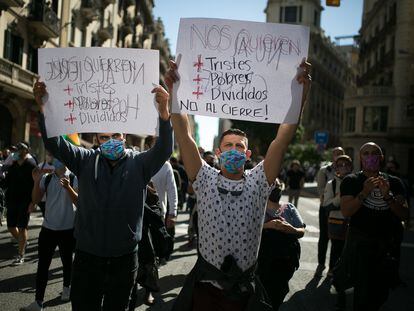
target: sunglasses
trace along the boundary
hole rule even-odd
[[[231,191],[221,187],[217,186],[218,192],[221,194],[227,195],[229,193],[233,196],[240,196],[243,192],[243,190],[235,191]]]

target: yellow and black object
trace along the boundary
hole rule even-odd
[[[326,6],[332,6],[339,7],[340,5],[340,0],[326,0]]]

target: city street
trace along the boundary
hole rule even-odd
[[[297,310],[316,311],[333,310],[336,295],[325,275],[320,279],[312,278],[317,265],[318,215],[318,199],[308,192],[299,201],[299,210],[307,225],[305,237],[301,241],[302,251],[300,268],[295,274],[290,283],[290,291],[280,311]],[[21,266],[14,267],[10,265],[17,248],[11,243],[5,224],[0,230],[0,311],[14,311],[34,301],[34,289],[37,260],[37,239],[42,219],[40,213],[36,213],[31,217],[30,236],[30,244],[27,250],[27,261]],[[173,300],[179,292],[186,276],[196,261],[196,250],[186,248],[186,238],[188,213],[180,213],[176,228],[177,233],[175,251],[167,265],[160,267],[160,276],[161,292],[155,295],[157,303],[151,308],[145,305],[139,305],[136,310],[170,310]],[[414,268],[412,264],[414,260],[414,232],[408,230],[402,248],[401,275],[408,287],[400,287],[392,292],[388,301],[382,310],[387,311],[414,311]],[[46,310],[70,310],[70,303],[63,303],[59,300],[62,287],[62,272],[58,251],[55,256],[50,269],[50,278],[46,291],[45,304]],[[277,278],[278,266],[274,271]],[[287,200],[283,195],[282,200]],[[140,291],[141,297],[144,291]]]

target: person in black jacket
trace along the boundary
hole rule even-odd
[[[258,268],[257,272],[261,281],[272,304],[273,310],[277,311],[283,302],[284,298],[289,291],[288,283],[299,266],[300,252],[300,245],[298,239],[304,236],[305,230],[305,226],[299,213],[295,206],[290,203],[280,202],[282,186],[278,181],[276,188],[271,192],[266,209],[265,222],[263,228],[258,260]]]

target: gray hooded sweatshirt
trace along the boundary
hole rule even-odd
[[[40,113],[39,124],[46,149],[67,166],[78,178],[78,204],[75,227],[76,249],[99,257],[117,257],[137,251],[142,229],[143,206],[145,199],[145,190],[147,184],[169,158],[173,149],[173,136],[170,121],[159,120],[159,136],[154,147],[145,152],[127,150],[124,156],[112,168],[107,159],[100,154],[100,149],[91,150],[75,146],[68,142],[62,137],[47,138],[44,115]]]

